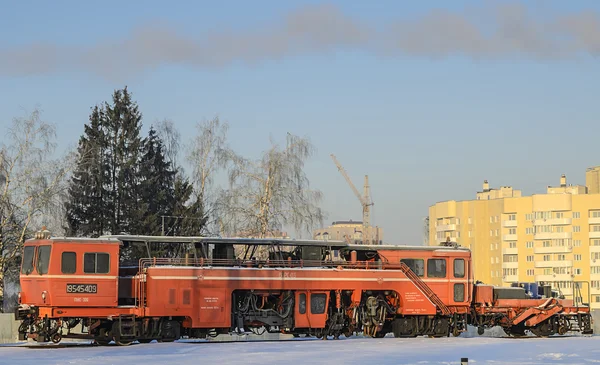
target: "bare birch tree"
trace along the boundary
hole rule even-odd
[[[179,169],[178,160],[181,137],[180,133],[174,125],[174,122],[168,119],[165,119],[157,123],[156,128],[158,135],[163,143],[165,150],[165,155],[171,164],[174,169]]]
[[[295,136],[288,133],[285,148],[281,147],[272,142],[272,147],[264,153],[261,159],[257,161],[251,161],[238,156],[232,156],[234,163],[229,175],[230,189],[224,192],[221,200],[224,223],[228,231],[239,233],[249,237],[263,238],[269,236],[274,230],[281,230],[287,226],[293,227],[297,232],[304,231],[310,232],[314,227],[322,224],[324,217],[323,212],[319,206],[322,196],[320,191],[310,189],[309,181],[304,172],[305,161],[313,154],[314,148],[307,139]]]
[[[219,230],[219,216],[216,201],[210,198],[218,193],[208,194],[216,175],[221,169],[225,168],[234,154],[228,146],[227,141],[228,124],[216,117],[208,121],[198,123],[196,127],[198,132],[192,142],[187,158],[192,167],[192,180],[194,184],[196,193],[201,198],[205,212],[208,216],[207,229],[217,231]]]
[[[0,272],[6,274],[2,285],[10,279],[10,267],[20,253],[23,242],[31,231],[49,223],[57,223],[56,218],[62,216],[61,211],[66,190],[66,175],[69,170],[70,163],[69,159],[52,160],[55,148],[55,127],[41,120],[39,110],[34,110],[28,117],[14,119],[5,136],[5,140],[0,149],[0,180],[2,184],[0,194],[0,232],[1,236],[0,251]],[[9,293],[5,289],[5,298]]]

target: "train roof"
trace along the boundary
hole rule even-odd
[[[123,242],[145,242],[168,243],[197,243],[222,244],[257,245],[303,246],[313,246],[330,247],[335,249],[339,249],[349,245],[343,241],[304,240],[300,239],[257,238],[250,238],[232,237],[228,238],[216,237],[188,236],[155,236],[133,235],[111,235],[102,237],[118,239]]]
[[[342,249],[347,250],[366,251],[385,250],[414,250],[427,251],[450,250],[454,251],[459,250],[466,251],[470,251],[470,249],[465,247],[441,246],[421,246],[411,245],[413,246],[405,245],[368,245],[346,244],[348,245]]]

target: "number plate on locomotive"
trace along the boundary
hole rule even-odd
[[[67,284],[67,285],[66,289],[67,293],[84,293],[93,294],[97,293],[97,284]]]

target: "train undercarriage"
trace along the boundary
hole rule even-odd
[[[525,337],[528,331],[537,336],[563,335],[571,331],[592,334],[590,313],[558,313],[529,327],[524,320],[516,324],[504,313],[477,313],[474,309],[469,313],[442,315],[397,315],[400,304],[399,294],[393,291],[364,291],[356,293],[351,290],[336,290],[323,292],[322,301],[302,300],[297,291],[286,291],[237,290],[232,293],[231,328],[192,328],[190,320],[183,317],[137,317],[133,315],[124,315],[112,318],[66,318],[52,319],[39,317],[35,309],[15,313],[22,322],[19,331],[21,341],[30,338],[40,342],[59,342],[64,338],[80,338],[91,339],[100,345],[106,345],[113,341],[119,345],[128,345],[135,341],[146,343],[153,341],[168,342],[182,338],[200,338],[215,337],[220,334],[250,334],[279,333],[314,337],[324,339],[330,338],[337,339],[342,335],[349,337],[356,334],[377,338],[385,337],[389,332],[399,339],[421,336],[437,337],[458,336],[467,329],[468,325],[475,326],[481,336],[486,328],[501,326],[507,335],[515,337]],[[80,333],[73,332],[78,325],[82,325]],[[307,313],[320,313],[322,321],[316,316]],[[302,325],[302,318],[307,319],[306,325]]]

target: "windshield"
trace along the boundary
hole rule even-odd
[[[37,269],[38,274],[46,274],[48,273],[48,269],[51,249],[51,246],[47,245],[45,246],[39,246],[38,253],[38,258],[36,267]]]
[[[33,271],[33,265],[35,249],[35,246],[28,246],[24,248],[24,249],[22,265],[21,273],[28,275]]]

